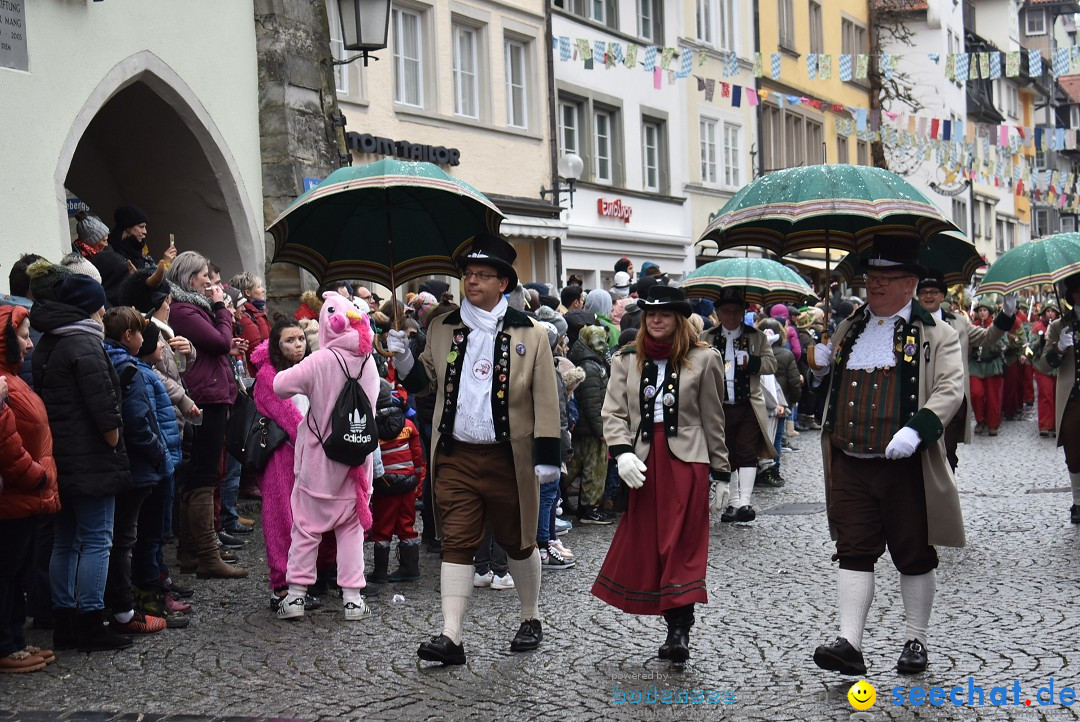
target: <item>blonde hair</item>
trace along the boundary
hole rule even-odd
[[[673,336],[671,353],[669,361],[673,366],[679,366],[688,368],[692,365],[688,354],[692,348],[708,348],[707,344],[699,342],[689,319],[677,313],[673,313],[676,322],[676,326]],[[644,337],[648,334],[646,321],[647,311],[642,315],[642,322],[634,342],[637,358],[637,365],[639,373],[643,372],[646,359],[646,354],[644,348]]]

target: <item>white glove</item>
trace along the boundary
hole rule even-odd
[[[894,460],[907,458],[914,454],[921,440],[917,431],[910,427],[906,426],[898,430],[887,447],[885,454],[887,459]]]
[[[646,465],[632,453],[628,452],[618,455],[617,460],[618,474],[627,486],[632,489],[637,489],[643,486],[645,478]]]
[[[779,339],[779,335],[771,329],[767,328],[764,330],[764,334],[769,344],[772,345],[775,341]]]
[[[730,493],[730,482],[722,481],[712,481],[710,485],[709,502],[709,506],[710,512],[723,512],[726,508],[728,504]]]
[[[1018,292],[1013,292],[1007,295],[1006,295],[1003,301],[1002,312],[1007,316],[1014,316],[1016,312],[1018,303]]]
[[[560,480],[560,467],[546,464],[538,464],[534,466],[534,471],[538,481],[542,485],[554,482]]]
[[[414,359],[409,348],[408,335],[406,331],[392,329],[387,332],[386,349],[394,354],[394,364],[395,368],[398,373],[398,378],[402,379],[409,374],[414,364]]]
[[[748,351],[742,350],[735,350],[735,357],[736,365],[740,366],[744,366],[748,363],[749,355]]]
[[[831,369],[832,358],[833,354],[833,346],[831,342],[828,344],[817,343],[813,348],[814,362],[821,365],[820,369],[811,366],[812,373],[819,378],[826,376]]]
[[[1070,327],[1062,331],[1057,344],[1059,352],[1065,352],[1069,347],[1074,345],[1074,336],[1072,328]]]

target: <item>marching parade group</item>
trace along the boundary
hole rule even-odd
[[[863,630],[874,595],[876,562],[887,549],[899,574],[906,633],[898,642],[898,672],[911,675],[926,669],[939,546],[964,546],[965,534],[955,479],[957,444],[997,430],[1037,401],[1038,431],[1063,447],[1072,484],[1071,523],[1080,523],[1080,378],[1075,356],[1080,273],[1060,283],[1058,304],[1021,305],[1015,293],[962,308],[939,273],[919,265],[918,239],[890,229],[876,235],[864,260],[866,301],[833,293],[811,306],[754,305],[732,288],[709,300],[690,298],[654,264],[618,259],[611,289],[519,282],[513,246],[495,234],[476,234],[455,259],[461,275],[460,303],[449,285],[430,279],[405,301],[381,299],[362,283],[330,282],[303,297],[295,315],[270,312],[262,278],[241,273],[225,284],[211,259],[170,247],[160,262],[146,252],[147,215],[134,206],[123,206],[112,229],[93,216],[80,217],[72,253],[56,263],[28,254],[10,269],[8,295],[0,295],[0,651],[0,672],[33,672],[56,660],[55,650],[97,651],[129,648],[134,637],[189,625],[193,589],[179,574],[210,580],[242,577],[245,536],[262,527],[272,615],[297,620],[339,588],[344,619],[361,621],[381,587],[419,580],[421,552],[439,553],[442,628],[416,650],[420,659],[452,666],[466,663],[464,619],[474,588],[515,589],[521,622],[509,645],[515,653],[536,649],[544,637],[539,606],[542,572],[574,568],[574,555],[562,537],[574,525],[617,525],[591,593],[625,613],[663,616],[668,630],[657,656],[677,666],[687,662],[696,605],[705,604],[710,522],[752,524],[754,486],[782,486],[780,455],[791,436],[820,431],[828,520],[838,566],[838,635],[812,652],[816,665],[848,676],[866,673]],[[27,621],[53,632],[52,650],[26,644]],[[237,512],[239,492],[262,500],[257,522]]]

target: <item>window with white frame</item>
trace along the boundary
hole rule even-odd
[[[1045,9],[1030,9],[1025,12],[1025,32],[1027,36],[1044,35],[1047,33],[1047,22]]]
[[[591,19],[602,24],[606,24],[607,14],[607,3],[603,0],[590,0],[590,19]]]
[[[786,168],[817,164],[821,162],[821,152],[823,133],[823,126],[822,122],[801,113],[767,104],[761,106],[761,144],[765,172]]]
[[[617,27],[617,6],[618,0],[554,0],[554,6],[580,17],[600,23],[612,28]],[[662,0],[654,0],[654,6],[662,5]]]
[[[717,184],[717,137],[718,121],[708,118],[700,118],[699,123],[699,139],[701,178],[702,184]]]
[[[867,53],[867,29],[863,26],[847,18],[842,18],[842,53],[855,55]]]
[[[1077,228],[1077,216],[1073,215],[1064,215],[1060,217],[1061,232],[1066,233],[1076,232]]]
[[[996,201],[989,201],[989,200],[983,203],[984,215],[984,222],[983,231],[986,238],[990,240],[994,240],[994,231],[993,216],[996,205]]]
[[[459,25],[454,25],[452,29],[453,45],[453,61],[452,66],[454,114],[475,119],[479,119],[479,84],[478,47],[479,33],[476,28]]]
[[[528,62],[527,43],[519,40],[508,39],[504,42],[507,107],[507,124],[512,127],[521,128],[528,128]]]
[[[1005,219],[999,216],[996,220],[996,233],[995,248],[998,253],[1003,253],[1009,250],[1011,246],[1008,244],[1007,235],[1007,227],[1009,225]]]
[[[857,140],[857,164],[863,166],[870,165],[870,146],[869,142],[862,140]]]
[[[809,52],[814,53],[820,53],[824,52],[824,38],[822,5],[814,0],[809,0]]]
[[[642,38],[657,44],[663,44],[663,35],[662,12],[663,4],[662,0],[638,0],[638,18],[639,22],[638,32]]]
[[[713,22],[713,0],[696,0],[696,16],[697,40],[702,43],[708,45],[714,45],[715,41]]]
[[[593,180],[599,183],[613,183],[613,116],[611,112],[606,110],[596,110],[593,115]]]
[[[663,123],[657,120],[645,118],[642,125],[643,188],[648,191],[661,192],[663,186],[662,177],[663,155]]]
[[[1080,128],[1080,105],[1074,104],[1069,106],[1070,129],[1075,129]]]
[[[393,31],[394,93],[395,102],[416,107],[424,107],[424,82],[422,26],[422,17],[420,13],[409,9],[393,8]]]
[[[777,0],[778,39],[778,43],[780,47],[791,50],[795,50],[795,31],[794,8],[794,0]]]
[[[838,135],[836,140],[837,154],[837,164],[849,164],[849,139],[846,137]]]
[[[343,34],[338,4],[333,0],[327,0],[326,6],[329,23],[331,52],[334,60],[344,60],[346,56],[343,39]],[[339,94],[349,94],[349,74],[350,64],[334,65],[335,89]]]
[[[717,45],[720,49],[734,52],[738,51],[737,42],[737,31],[736,4],[735,0],[717,0],[717,10],[716,17],[718,24]]]
[[[1032,236],[1038,238],[1053,234],[1057,231],[1052,226],[1052,215],[1049,209],[1042,208],[1036,210],[1035,219],[1035,228],[1032,229]]]
[[[952,198],[952,219],[955,225],[967,235],[968,221],[967,205],[966,201],[956,198]]]
[[[573,153],[580,156],[584,153],[580,143],[581,121],[581,103],[563,100],[559,104],[559,143],[560,157],[568,153]]]
[[[741,185],[740,160],[740,143],[741,127],[735,124],[724,123],[722,136],[723,144],[724,185],[731,187],[737,187]]]
[[[949,55],[953,55],[955,53],[964,52],[964,48],[961,40],[959,36],[950,29],[947,32],[947,51]],[[952,82],[959,87],[962,84],[958,77],[954,74]]]

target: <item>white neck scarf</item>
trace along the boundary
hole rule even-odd
[[[491,400],[492,378],[495,372],[495,342],[499,327],[508,307],[507,300],[503,297],[491,311],[485,311],[473,305],[466,299],[462,300],[460,311],[463,322],[470,329],[462,367],[453,435],[456,439],[468,443],[492,443],[496,440],[492,415]]]

